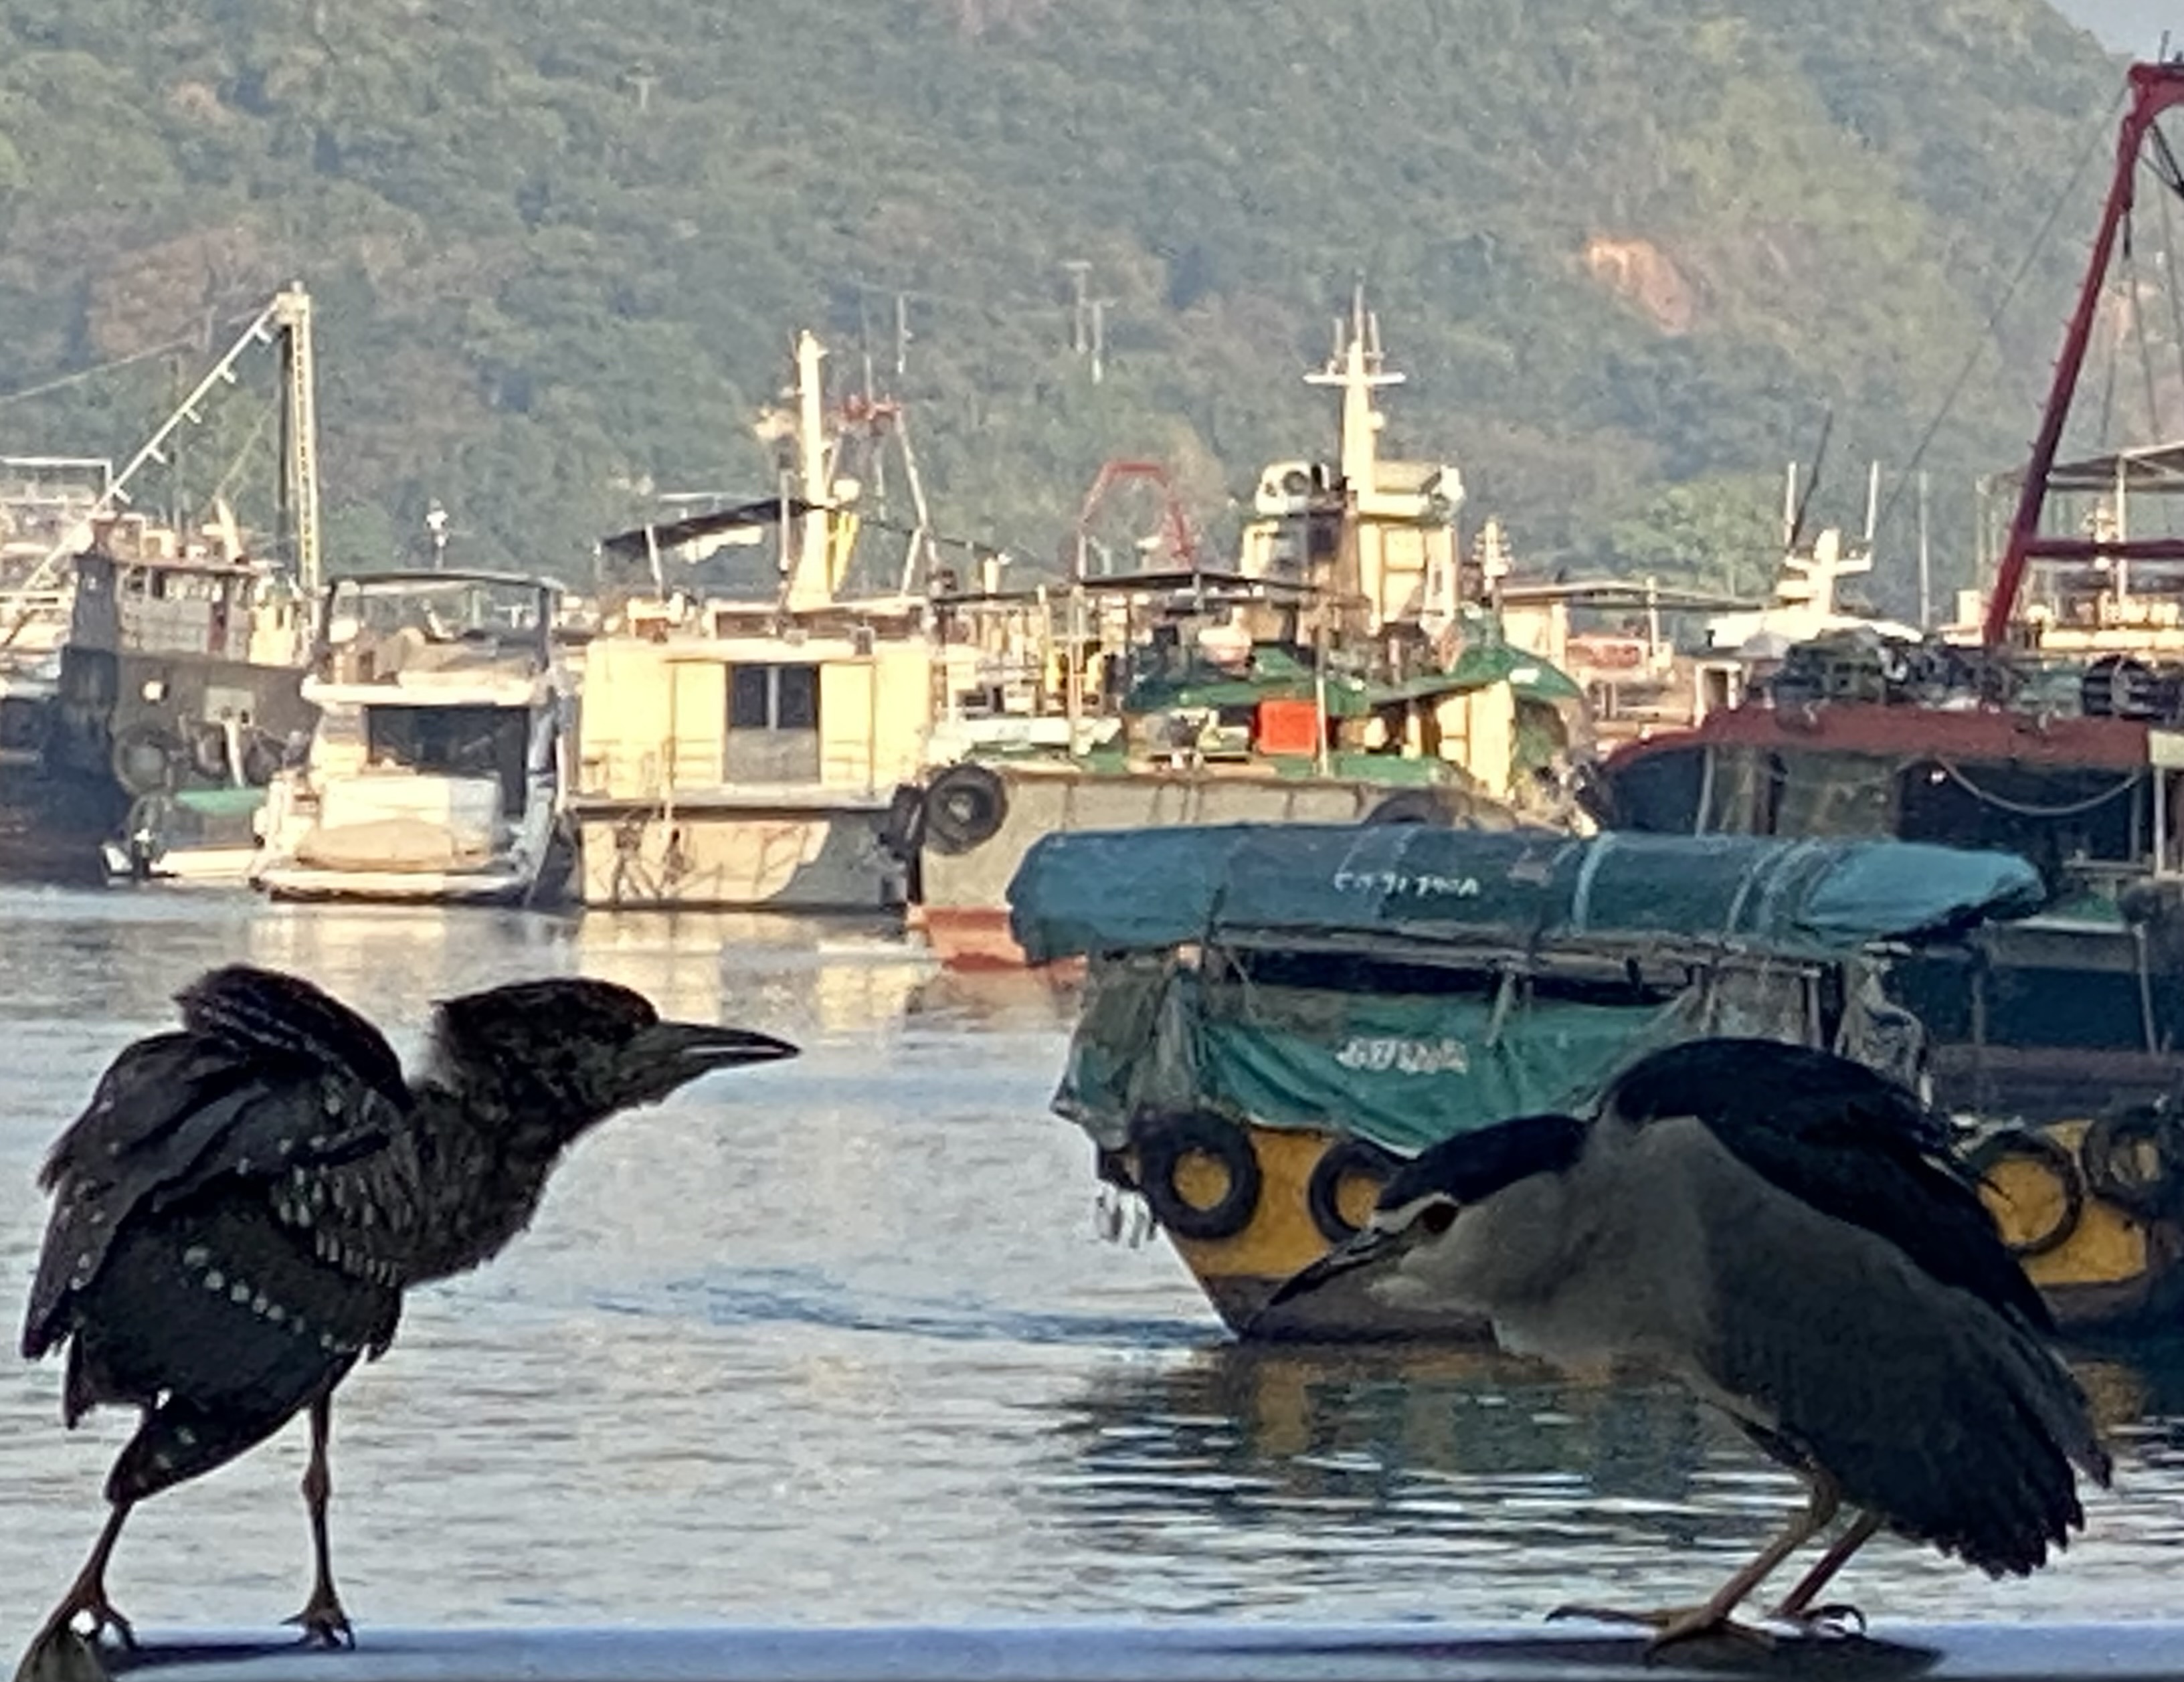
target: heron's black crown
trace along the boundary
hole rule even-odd
[[[436,1013],[434,1055],[428,1078],[474,1104],[504,1111],[512,1125],[552,1133],[564,1143],[621,1108],[655,1102],[709,1071],[794,1055],[794,1048],[763,1034],[710,1025],[663,1022],[644,996],[627,988],[594,979],[563,977],[510,984],[443,1002]]]
[[[1578,1160],[1587,1131],[1585,1122],[1561,1113],[1517,1117],[1437,1142],[1404,1166],[1388,1183],[1378,1200],[1382,1210],[1398,1209],[1424,1196],[1438,1193],[1462,1203],[1478,1203],[1513,1184],[1536,1174],[1563,1172]]]

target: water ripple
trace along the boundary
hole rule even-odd
[[[25,1282],[45,1213],[31,1183],[41,1153],[121,1044],[167,1021],[171,991],[207,964],[242,957],[298,968],[356,1000],[414,1051],[433,998],[525,974],[584,971],[642,987],[671,1013],[741,1021],[805,1044],[798,1061],[714,1081],[588,1139],[563,1169],[534,1229],[491,1268],[414,1295],[396,1349],[345,1385],[337,1407],[336,1512],[345,1590],[359,1622],[804,1621],[1229,1617],[1323,1621],[1533,1617],[1573,1593],[1651,1602],[1702,1594],[1791,1511],[1797,1485],[1678,1390],[1572,1385],[1503,1358],[1446,1351],[1251,1351],[1229,1344],[1173,1254],[1096,1240],[1089,1146],[1045,1111],[1066,1038],[1069,998],[1042,985],[938,977],[921,953],[880,931],[749,919],[292,912],[226,895],[0,894],[10,1055],[0,1063],[0,1272]],[[1938,1617],[2161,1617],[2184,1518],[2184,1367],[2109,1362],[2086,1368],[2119,1452],[2117,1489],[2089,1500],[2089,1532],[2055,1568],[1995,1585],[1929,1552],[1881,1541],[1851,1568],[1843,1590],[1875,1611]],[[123,1606],[148,1620],[267,1625],[301,1600],[306,1563],[295,1432],[232,1468],[148,1504],[132,1520],[113,1575]],[[99,1479],[127,1422],[101,1415],[72,1437],[58,1429],[57,1368],[0,1366],[0,1650],[12,1650],[98,1527]]]

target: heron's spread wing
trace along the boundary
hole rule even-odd
[[[329,994],[298,977],[247,965],[232,965],[206,972],[176,996],[186,1028],[202,1036],[220,1039],[251,1052],[338,1071],[398,1105],[405,1100],[406,1089],[398,1058],[375,1025]]]
[[[342,1063],[319,1063],[288,1044],[244,1044],[223,1033],[186,1032],[153,1036],[126,1049],[104,1073],[86,1110],[52,1148],[42,1178],[56,1199],[24,1326],[22,1352],[35,1359],[66,1336],[74,1322],[70,1306],[97,1278],[118,1237],[134,1221],[175,1209],[222,1180],[254,1180],[292,1186],[317,1172],[382,1151],[400,1128],[404,1109]]]
[[[1748,1409],[1762,1432],[1795,1451],[1795,1460],[1830,1475],[1850,1502],[1879,1514],[1902,1534],[1938,1546],[1993,1573],[2029,1572],[2082,1520],[2072,1465],[2104,1482],[2108,1470],[2081,1393],[2063,1364],[2022,1323],[1965,1292],[1944,1286],[1875,1234],[1840,1223],[1770,1189],[1753,1185],[1739,1207],[1713,1206],[1709,1240],[1717,1280],[1707,1317],[1710,1345],[1699,1362],[1711,1387]]]
[[[1767,1040],[1729,1039],[1686,1042],[1642,1059],[1611,1085],[1602,1107],[1631,1122],[1691,1115],[1704,1122],[1737,1158],[1781,1190],[1825,1214],[1886,1239],[1936,1280],[1966,1290],[2039,1332],[2053,1330],[2051,1312],[2003,1242],[1957,1148],[1950,1123],[1896,1083],[1858,1062],[1808,1048]]]

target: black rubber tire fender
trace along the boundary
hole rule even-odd
[[[963,763],[947,767],[937,775],[927,788],[922,801],[922,826],[925,844],[936,852],[953,855],[967,853],[992,838],[1005,822],[1009,805],[1006,787],[999,775],[983,765]]]
[[[2176,1118],[2150,1104],[2110,1110],[2094,1118],[2079,1143],[2077,1156],[2088,1191],[2143,1223],[2172,1215],[2178,1206],[2180,1186]],[[2157,1161],[2153,1178],[2148,1180],[2135,1172],[2137,1145],[2153,1144]]]
[[[1983,1183],[1992,1167],[2006,1158],[2017,1156],[2036,1162],[2051,1172],[2062,1188],[2064,1208],[2052,1228],[2027,1240],[2009,1245],[2010,1252],[2022,1261],[2049,1253],[2070,1240],[2083,1217],[2087,1189],[2077,1158],[2067,1147],[2045,1133],[2025,1128],[2008,1128],[1987,1135],[1968,1154],[1967,1167]]]
[[[114,738],[109,760],[115,781],[132,797],[167,792],[176,786],[177,768],[187,762],[187,751],[183,743],[163,725],[144,721],[126,727]]]
[[[1213,1242],[1234,1236],[1250,1224],[1260,1202],[1264,1173],[1244,1130],[1220,1116],[1202,1112],[1142,1117],[1133,1130],[1137,1155],[1139,1186],[1161,1227],[1180,1238]],[[1176,1183],[1177,1170],[1184,1157],[1199,1154],[1214,1160],[1227,1175],[1227,1187],[1218,1201],[1203,1208],[1184,1198]]]
[[[1422,788],[1404,788],[1388,794],[1370,809],[1362,820],[1366,824],[1380,825],[1399,824],[1447,827],[1451,822],[1445,803],[1431,790]]]
[[[1307,1210],[1317,1230],[1332,1244],[1340,1244],[1355,1236],[1358,1229],[1341,1212],[1340,1192],[1345,1180],[1357,1176],[1368,1178],[1383,1189],[1401,1167],[1404,1159],[1373,1142],[1352,1135],[1338,1138],[1317,1160],[1308,1177],[1305,1192]]]
[[[283,744],[264,731],[253,730],[248,736],[243,750],[243,778],[249,786],[262,788],[270,785],[287,764],[287,752]]]
[[[880,829],[880,845],[889,855],[905,864],[914,860],[923,844],[925,832],[926,790],[916,784],[903,784],[895,789]]]

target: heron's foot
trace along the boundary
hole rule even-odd
[[[329,1649],[354,1648],[354,1632],[332,1585],[322,1583],[315,1589],[304,1608],[285,1622],[301,1628],[303,1645]]]
[[[1652,1609],[1641,1609],[1581,1604],[1564,1604],[1546,1613],[1548,1622],[1581,1620],[1639,1625],[1659,1630],[1702,1614],[1708,1609],[1702,1605]]]
[[[1674,1644],[1708,1636],[1721,1635],[1767,1649],[1774,1646],[1774,1638],[1763,1629],[1738,1622],[1710,1604],[1652,1609],[1641,1609],[1566,1604],[1548,1613],[1549,1621],[1584,1620],[1639,1625],[1655,1631],[1647,1648],[1650,1654]]]
[[[111,1682],[101,1657],[96,1637],[86,1637],[65,1621],[49,1624],[30,1643],[14,1674],[14,1682]]]
[[[108,1673],[98,1652],[102,1638],[110,1632],[122,1647],[134,1651],[138,1645],[131,1624],[108,1600],[101,1575],[86,1573],[56,1607],[26,1651],[16,1671],[14,1682],[108,1682]],[[88,1629],[79,1629],[76,1620],[87,1613],[90,1622]]]
[[[1813,1635],[1830,1636],[1865,1635],[1868,1627],[1866,1618],[1858,1607],[1842,1601],[1809,1607],[1780,1606],[1767,1614],[1766,1622],[1790,1624]]]
[[[77,1583],[51,1614],[37,1638],[38,1643],[65,1633],[75,1635],[94,1646],[105,1636],[111,1634],[122,1648],[134,1651],[139,1646],[130,1621],[115,1608],[109,1599],[101,1576],[89,1576]],[[88,1628],[79,1631],[77,1619],[87,1614],[90,1620]]]

